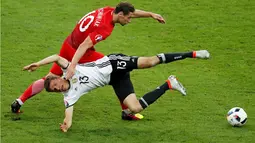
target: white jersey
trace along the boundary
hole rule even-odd
[[[94,62],[84,63],[86,64],[80,64],[76,66],[76,70],[74,76],[69,80],[70,86],[69,90],[67,92],[63,92],[64,96],[64,102],[66,107],[72,106],[72,105],[76,103],[81,96],[96,88],[104,86],[110,83],[110,76],[112,71],[112,67],[108,57],[104,55],[104,57]],[[62,69],[65,76],[66,70]]]

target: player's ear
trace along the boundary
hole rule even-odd
[[[123,18],[124,14],[121,10],[118,14],[118,16],[122,16]]]

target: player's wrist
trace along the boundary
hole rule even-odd
[[[69,66],[70,67],[74,68],[76,65],[76,63],[72,63],[72,61]]]

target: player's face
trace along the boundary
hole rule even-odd
[[[131,22],[131,15],[134,13],[130,12],[129,14],[125,15],[122,13],[119,14],[119,23],[123,26]]]
[[[63,92],[67,91],[69,87],[69,83],[65,80],[64,79],[59,77],[60,78],[55,79],[50,82],[50,89],[54,92]]]

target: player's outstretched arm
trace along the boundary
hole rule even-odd
[[[147,17],[151,17],[159,22],[164,24],[165,22],[164,18],[160,15],[152,12],[149,12],[141,10],[136,9],[132,16],[132,18],[136,18]]]
[[[60,124],[60,127],[61,131],[66,132],[67,132],[70,127],[71,127],[72,123],[73,110],[73,106],[66,108],[65,112],[65,116],[64,120],[62,124]]]
[[[66,79],[68,80],[69,79],[74,75],[75,69],[76,66],[78,62],[88,49],[92,47],[93,45],[93,43],[90,37],[88,36],[79,46],[75,53],[74,57],[72,59],[71,63],[68,67],[66,75]]]
[[[51,63],[55,62],[60,66],[63,68],[66,68],[68,65],[68,61],[65,59],[57,55],[54,55],[47,57],[39,61],[23,67],[23,70],[28,70],[29,72],[34,71],[41,66]]]

